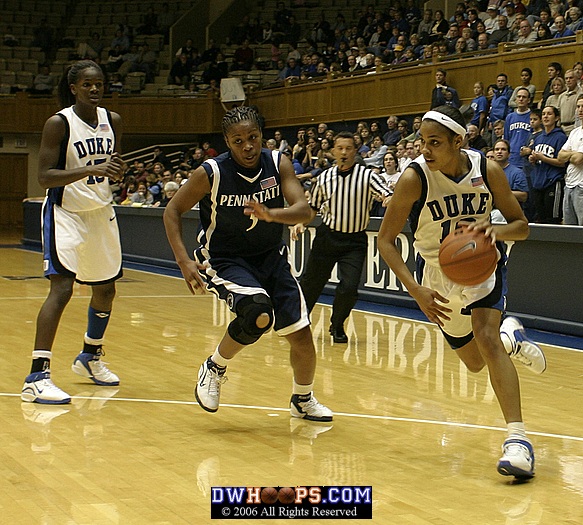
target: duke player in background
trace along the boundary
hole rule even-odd
[[[204,162],[174,196],[163,214],[166,232],[177,262],[191,292],[195,294],[209,290],[225,301],[235,316],[214,352],[200,366],[195,393],[199,405],[206,411],[215,412],[219,409],[221,387],[226,379],[225,372],[232,359],[245,347],[254,343],[273,326],[278,335],[286,337],[290,345],[290,356],[293,373],[293,386],[290,407],[292,417],[316,421],[332,421],[332,412],[317,401],[313,393],[316,357],[310,326],[309,315],[299,284],[293,276],[288,261],[287,247],[283,241],[283,225],[309,221],[312,213],[290,161],[277,150],[262,149],[260,115],[251,107],[236,107],[227,112],[222,121],[223,135],[229,151]],[[191,259],[182,240],[181,216],[196,204],[200,203],[200,230],[198,236],[200,246],[194,253],[195,260]],[[261,392],[260,386],[256,385],[257,394]]]
[[[378,244],[381,255],[430,321],[438,325],[447,341],[470,371],[478,372],[487,366],[492,385],[508,427],[508,433],[497,468],[501,474],[524,478],[534,477],[534,452],[522,421],[519,379],[510,357],[517,359],[534,372],[542,373],[546,366],[544,354],[536,344],[526,338],[521,323],[515,318],[507,317],[501,325],[506,299],[506,258],[502,241],[516,241],[526,239],[529,232],[528,224],[519,204],[510,189],[506,176],[498,164],[485,158],[478,152],[461,149],[466,133],[464,118],[458,110],[449,106],[440,106],[424,115],[420,131],[423,144],[420,157],[410,164],[397,183],[379,232]],[[485,282],[472,286],[456,285],[444,275],[439,265],[438,254],[441,241],[462,221],[467,221],[469,228],[482,231],[495,243],[501,257],[494,273]],[[414,245],[417,252],[417,282],[405,264],[396,242],[408,217],[415,240]],[[490,224],[490,214],[494,206],[501,212],[508,224]]]
[[[99,106],[104,92],[104,76],[99,66],[91,61],[85,60],[73,64],[63,76],[59,85],[59,98],[63,109],[48,119],[43,129],[39,157],[38,181],[47,192],[42,211],[43,256],[44,274],[50,281],[50,291],[37,317],[36,333],[30,374],[26,378],[21,395],[22,401],[49,404],[64,404],[70,402],[70,397],[52,382],[50,366],[53,343],[62,314],[72,295],[74,282],[89,284],[92,290],[83,349],[71,365],[74,372],[90,379],[97,385],[119,385],[119,378],[107,368],[101,360],[103,338],[109,320],[115,293],[115,281],[122,276],[121,249],[116,216],[113,209],[110,179],[117,180],[122,179],[126,166],[117,151],[122,132],[122,122],[120,116]]]

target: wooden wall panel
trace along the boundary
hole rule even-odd
[[[533,70],[533,82],[537,87],[539,98],[548,78],[546,71],[549,61],[559,61],[566,69],[583,58],[583,32],[577,35],[578,42],[505,52],[473,58],[450,60],[371,74],[312,83],[291,85],[280,88],[254,92],[249,97],[246,103],[257,105],[264,115],[267,128],[310,124],[321,122],[337,122],[379,118],[392,114],[404,116],[422,113],[429,108],[436,68],[442,67],[448,71],[448,82],[457,89],[463,104],[473,99],[473,83],[481,80],[485,86],[494,82],[501,71],[507,73],[511,85],[516,86],[520,81],[520,70],[527,65]],[[216,98],[201,99],[162,97],[126,97],[117,95],[104,99],[104,105],[122,114],[126,134],[144,135],[212,134],[221,132],[221,119],[226,110]],[[57,108],[55,99],[30,98],[24,92],[0,98],[0,132],[39,133],[45,121]]]

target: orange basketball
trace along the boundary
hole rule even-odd
[[[451,232],[442,242],[439,252],[439,263],[445,275],[457,284],[468,285],[475,285],[483,282],[494,272],[498,259],[498,253],[495,247],[482,231],[469,230],[465,227],[460,227]]]
[[[271,504],[275,503],[278,499],[278,490],[273,487],[264,487],[261,491],[261,501],[266,504]]]
[[[295,499],[295,490],[291,487],[283,487],[279,489],[278,497],[279,501],[283,504],[288,504],[292,503]]]

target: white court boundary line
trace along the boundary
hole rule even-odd
[[[402,417],[367,414],[360,414],[341,412],[334,412],[334,416],[362,419],[391,421],[398,422],[427,424],[431,425],[452,427],[507,432],[506,428],[466,423]],[[193,406],[200,405],[195,401],[186,401],[155,399],[112,397],[86,396],[71,396],[71,399],[91,400],[116,401],[139,403],[163,404],[170,405]],[[258,410],[274,412],[282,412],[289,413],[289,408],[272,407],[253,405],[227,404],[221,404],[220,407],[250,410]],[[537,436],[570,441],[583,442],[583,436],[573,436],[562,434],[558,434],[529,430],[527,434]],[[20,394],[0,392],[0,397],[20,397]],[[43,406],[53,407],[58,406],[66,407],[67,405],[36,405],[40,411]],[[308,422],[311,424],[317,424],[319,423]]]

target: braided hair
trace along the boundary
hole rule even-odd
[[[101,67],[95,62],[91,60],[82,60],[75,63],[68,68],[63,76],[62,76],[58,86],[58,96],[62,108],[69,107],[75,103],[75,96],[71,93],[70,86],[71,84],[75,84],[79,79],[81,74],[84,70],[94,68],[103,74]]]
[[[240,106],[233,108],[226,113],[222,120],[222,126],[223,134],[226,135],[232,126],[243,121],[250,121],[256,124],[260,131],[262,127],[261,118],[258,112],[253,108],[246,106]]]

